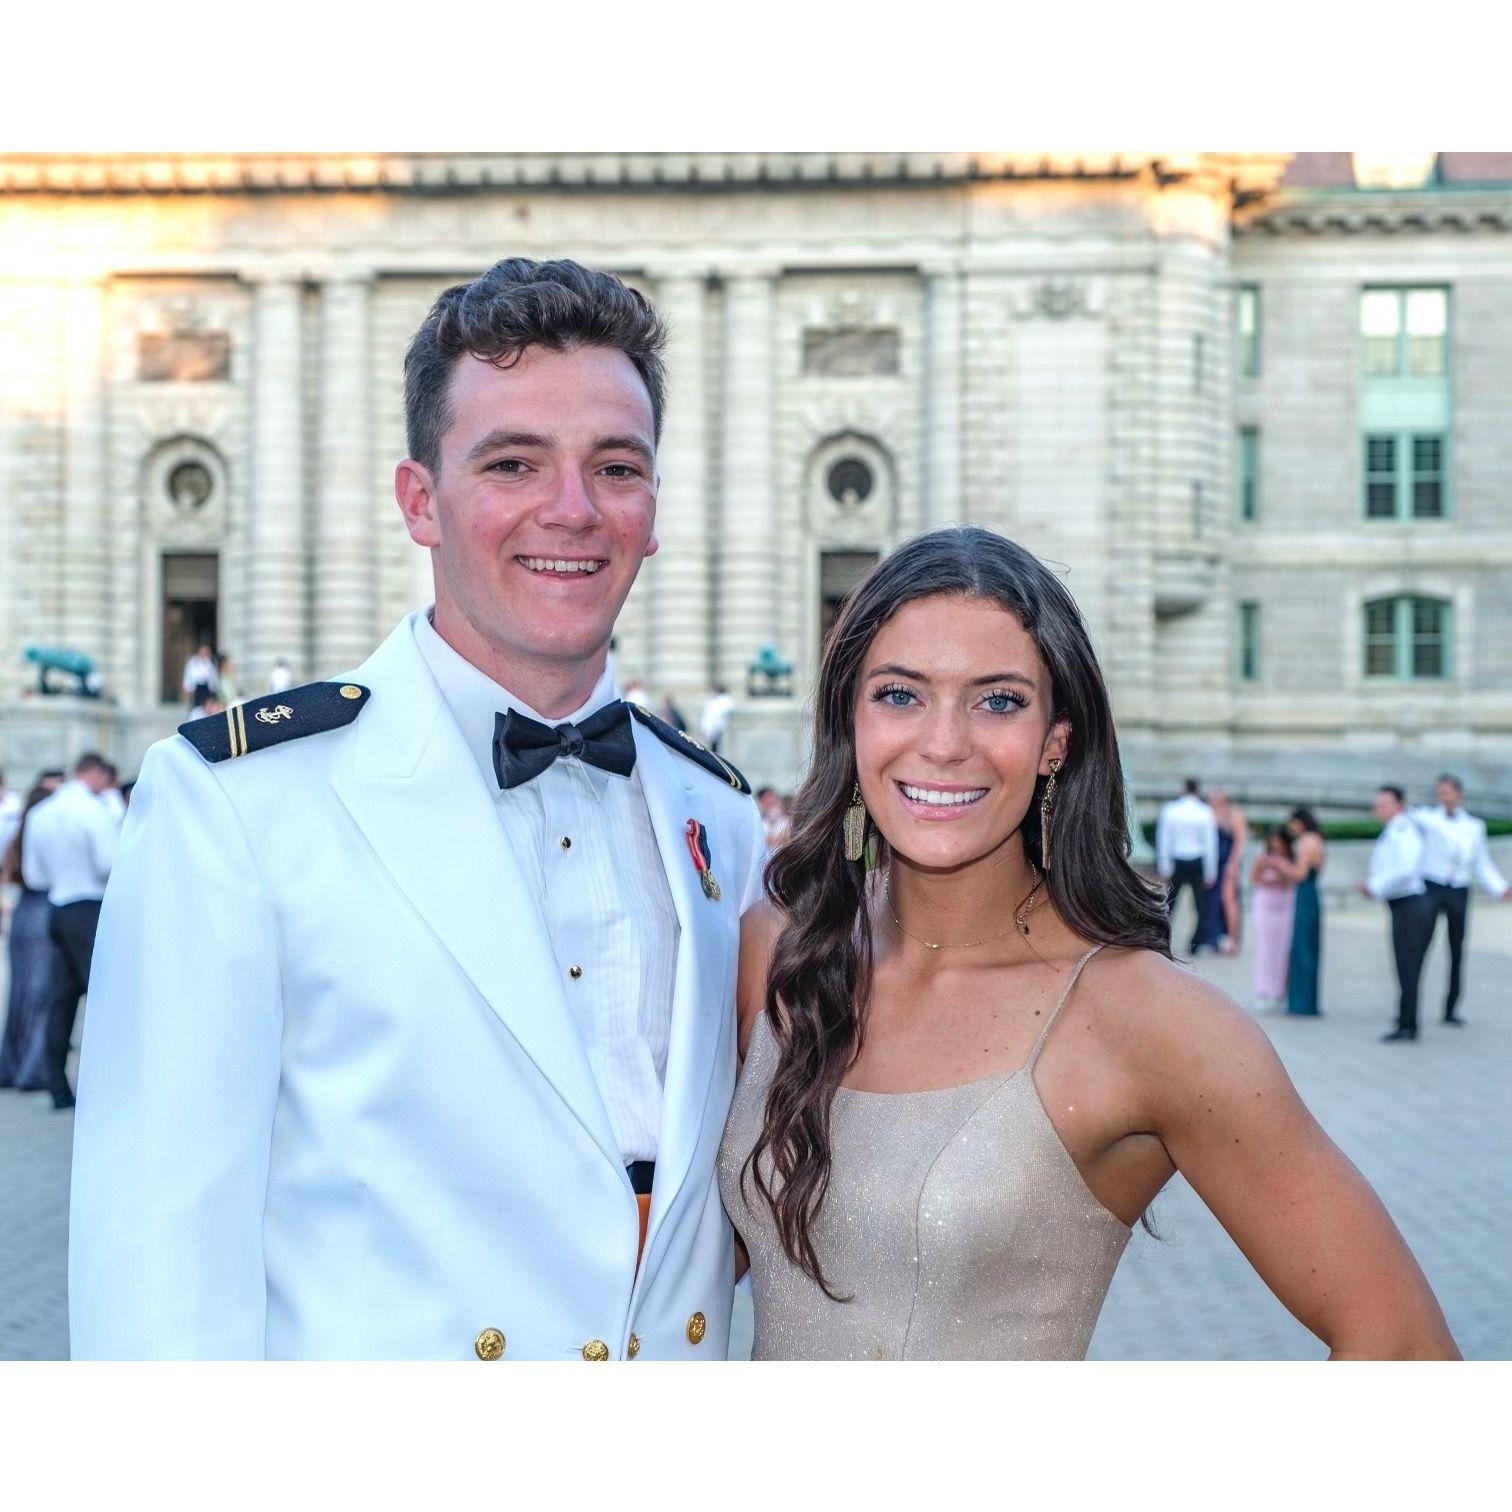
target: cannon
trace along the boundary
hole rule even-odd
[[[792,663],[783,659],[774,643],[766,643],[760,647],[755,659],[748,667],[747,680],[747,693],[749,697],[775,696],[791,696]]]
[[[24,658],[38,667],[38,693],[45,696],[71,692],[83,697],[96,699],[102,696],[103,681],[92,659],[84,653],[64,648],[28,646],[24,648]],[[61,674],[74,680],[74,686],[57,686],[54,674]]]

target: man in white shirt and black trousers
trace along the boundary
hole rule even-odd
[[[185,725],[144,760],[103,913],[81,1063],[70,1233],[70,1319],[75,1357],[644,1360],[725,1358],[734,1281],[733,1234],[715,1183],[715,1159],[736,1076],[734,998],[741,915],[761,894],[765,845],[747,783],[730,765],[617,694],[608,652],[616,617],[655,539],[663,386],[663,323],[638,291],[574,263],[511,259],[440,294],[404,361],[408,457],[396,466],[395,493],[410,538],[431,555],[436,603],[411,615],[351,674],[261,696]]]
[[[1424,845],[1421,833],[1406,809],[1404,791],[1388,784],[1378,789],[1372,804],[1373,813],[1385,826],[1372,849],[1367,880],[1359,884],[1361,894],[1386,902],[1390,911],[1392,948],[1399,985],[1399,1002],[1396,1026],[1382,1038],[1386,1041],[1415,1041],[1418,1036],[1418,994],[1421,971],[1433,920],[1423,880]]]
[[[66,1063],[79,1002],[87,990],[101,907],[116,853],[122,812],[108,803],[104,795],[115,783],[114,767],[93,752],[78,759],[73,777],[29,814],[23,836],[22,874],[27,887],[46,892],[50,904],[49,929],[52,949],[45,1047],[49,1087],[55,1109],[73,1108],[76,1099],[67,1079]]]
[[[1182,796],[1163,805],[1158,815],[1156,833],[1157,871],[1168,883],[1168,912],[1173,918],[1180,893],[1185,886],[1191,888],[1196,914],[1191,953],[1195,954],[1202,925],[1203,889],[1214,886],[1218,873],[1219,836],[1214,810],[1199,797],[1199,783],[1194,779],[1186,779]]]
[[[1477,882],[1488,895],[1501,900],[1512,899],[1512,889],[1489,855],[1485,822],[1463,810],[1463,785],[1457,777],[1445,773],[1435,784],[1436,807],[1420,807],[1411,811],[1425,842],[1424,879],[1431,911],[1427,937],[1430,945],[1440,914],[1447,918],[1450,967],[1443,1022],[1457,1026],[1464,1022],[1456,1011],[1461,994],[1463,948],[1466,935],[1471,882]]]

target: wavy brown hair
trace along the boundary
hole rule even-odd
[[[941,594],[995,602],[1014,615],[1034,641],[1049,676],[1051,722],[1069,722],[1068,745],[1054,796],[1055,869],[1047,875],[1047,894],[1064,923],[1086,940],[1171,954],[1164,890],[1146,882],[1132,869],[1123,775],[1107,691],[1081,615],[1063,583],[1026,550],[996,533],[979,527],[951,527],[916,537],[879,563],[849,598],[824,649],[815,704],[811,767],[793,802],[789,835],[768,866],[765,891],[785,917],[770,962],[764,1010],[779,1052],[760,1134],[744,1168],[769,1206],[787,1256],[832,1297],[812,1242],[812,1227],[827,1190],[831,1164],[830,1123],[834,1093],[861,1048],[874,964],[864,864],[845,859],[840,830],[857,778],[853,717],[863,660],[878,632],[905,603]],[[1039,820],[1040,777],[1020,827],[1028,859],[1042,866]],[[885,845],[868,820],[868,833],[885,853]]]

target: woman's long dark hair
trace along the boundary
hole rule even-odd
[[[780,1054],[768,1093],[762,1130],[745,1168],[769,1206],[787,1256],[833,1297],[814,1252],[811,1231],[831,1174],[830,1117],[834,1093],[861,1046],[873,966],[864,864],[845,859],[840,829],[857,780],[853,715],[863,660],[878,632],[906,603],[940,594],[986,600],[1011,612],[1034,640],[1050,679],[1051,721],[1069,721],[1068,745],[1053,797],[1053,870],[1047,874],[1048,895],[1064,923],[1086,940],[1171,953],[1164,889],[1153,888],[1131,868],[1123,775],[1106,687],[1081,615],[1062,582],[1022,547],[983,527],[952,527],[919,536],[893,552],[870,573],[849,598],[825,646],[816,696],[812,765],[792,804],[790,834],[767,867],[766,892],[786,918],[773,949],[764,1010]],[[1042,866],[1039,805],[1045,779],[1038,779],[1021,827],[1027,858]]]

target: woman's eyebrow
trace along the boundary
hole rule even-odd
[[[971,680],[968,685],[973,687],[1006,682],[1022,684],[1032,691],[1037,687],[1032,678],[1017,671],[1005,670],[988,674]],[[899,676],[927,684],[932,681],[925,673],[896,664],[888,663],[876,666],[867,673],[868,678],[886,675]]]

